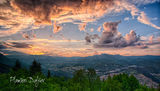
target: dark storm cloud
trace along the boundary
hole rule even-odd
[[[19,48],[30,48],[31,45],[26,43],[13,42],[11,44],[12,47]]]
[[[136,44],[139,40],[139,38],[133,30],[132,29],[128,35],[127,33],[125,37],[124,37],[120,34],[122,33],[119,33],[117,29],[118,29],[118,24],[122,22],[120,21],[116,21],[118,22],[105,22],[103,25],[104,30],[103,31],[98,43],[93,46],[96,47],[113,47],[118,48],[130,46],[135,46]]]

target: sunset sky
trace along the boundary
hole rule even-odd
[[[21,55],[25,54],[34,55],[60,56],[71,57],[75,56],[79,56],[83,57],[104,54],[108,54],[128,56],[158,55],[160,55],[160,0],[0,0],[0,53],[7,55]]]

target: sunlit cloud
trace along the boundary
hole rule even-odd
[[[101,32],[101,28],[103,27],[99,26],[97,30],[99,32]]]
[[[53,21],[57,21],[53,23],[54,27],[54,33],[59,32],[62,28],[62,26],[56,24],[58,24],[67,22],[71,22],[73,23],[77,21],[79,21],[83,23],[91,22],[95,21],[100,18],[107,14],[112,13],[118,13],[122,11],[126,10],[130,12],[133,18],[137,17],[137,20],[142,23],[153,27],[157,29],[160,29],[160,27],[152,23],[145,13],[146,12],[141,11],[137,8],[135,4],[147,4],[151,3],[158,2],[158,0],[147,0],[143,1],[143,0],[138,1],[134,0],[129,1],[127,0],[102,0],[104,1],[98,0],[93,1],[91,0],[75,0],[77,1],[67,0],[68,1],[63,0],[59,1],[55,0],[56,1],[48,0],[36,1],[32,2],[32,0],[9,0],[7,3],[6,0],[2,0],[0,4],[0,25],[5,27],[3,28],[7,29],[4,31],[0,31],[0,37],[7,36],[9,36],[27,28],[32,25],[41,24],[47,24],[51,25]],[[85,24],[83,24],[83,25],[80,29],[80,31],[84,30]],[[35,28],[34,25],[33,28]]]
[[[142,23],[149,25],[157,29],[160,29],[160,27],[155,25],[152,23],[151,23],[149,19],[144,12],[140,12],[140,16],[138,16],[137,20],[141,22]]]
[[[17,40],[19,41],[13,40],[9,40],[6,42],[2,44],[7,47],[3,49],[6,50],[15,51],[30,55],[41,55],[56,56],[60,56],[69,57],[78,56],[83,57],[96,55],[105,54],[103,53],[115,55],[132,56],[152,55],[160,55],[159,49],[160,41],[156,38],[152,39],[152,43],[149,43],[149,37],[142,41],[143,45],[129,46],[122,48],[113,48],[109,47],[101,48],[94,48],[93,45],[85,45],[85,41],[83,40],[80,41],[76,40],[70,40],[72,41],[64,40],[55,40],[41,39],[23,40]],[[88,35],[90,34],[86,35],[91,39],[89,42],[92,42],[93,40],[94,35]],[[129,33],[132,34],[132,33],[133,32]]]
[[[53,25],[54,29],[53,27],[53,32],[55,33],[59,32],[62,28],[62,26],[58,25],[57,26],[56,20]]]
[[[81,23],[83,24],[79,24],[79,30],[81,31],[85,31],[85,30],[87,23]]]
[[[125,10],[130,11],[130,12],[132,16],[132,18],[136,18],[134,17],[137,16],[137,20],[142,23],[145,24],[146,24],[153,27],[157,29],[160,29],[160,27],[152,23],[151,22],[144,11],[140,11],[135,5],[128,2],[122,0],[122,2],[117,2],[117,4],[120,8],[120,6],[124,8]],[[153,3],[151,2],[152,1],[147,0],[146,1],[147,4],[147,1],[150,1],[148,3]],[[157,0],[153,1],[156,2],[156,1]]]
[[[108,9],[114,5],[114,2],[112,0],[96,1],[90,1],[86,0],[80,1],[82,0],[73,1],[69,0],[67,1],[61,0],[63,1],[51,1],[53,0],[38,1],[32,2],[32,0],[23,1],[19,0],[12,0],[11,3],[12,7],[17,10],[21,13],[25,15],[27,15],[34,18],[36,23],[46,23],[50,24],[51,23],[51,19],[56,20],[68,19],[79,20],[85,21],[94,19],[94,17],[100,17],[104,15],[104,13],[106,13]]]
[[[0,6],[0,25],[5,27],[7,29],[4,31],[0,31],[0,37],[7,36],[14,34],[22,30],[23,29],[27,28],[29,25],[33,24],[34,21],[33,18],[29,17],[24,17],[26,16],[19,14],[21,13],[16,12],[16,10],[13,10],[11,6],[10,7],[9,3],[5,2],[6,3],[2,3]]]
[[[16,51],[31,55],[39,55],[60,56],[64,56],[68,57],[77,56],[83,56],[81,57],[88,56],[99,55],[104,53],[111,54],[116,54],[128,56],[131,55],[160,55],[159,51],[160,39],[152,36],[150,37],[143,36],[141,37],[136,34],[137,30],[132,30],[123,36],[118,30],[118,25],[121,21],[113,22],[104,22],[103,18],[107,15],[110,14],[114,15],[119,13],[123,14],[127,10],[131,16],[127,16],[123,19],[117,19],[125,21],[121,22],[130,22],[127,20],[135,20],[139,22],[150,26],[156,29],[160,29],[158,25],[153,24],[151,21],[154,20],[158,20],[158,18],[153,19],[153,18],[147,16],[146,12],[140,10],[137,5],[144,5],[156,2],[159,0],[6,0],[0,0],[0,37],[4,37],[13,35],[17,37],[15,38],[6,39],[2,42],[0,42],[0,50],[9,50]],[[85,34],[89,28],[90,34],[83,35],[83,40],[81,34],[74,35],[75,33],[69,35],[70,39],[65,36],[72,30],[76,30],[85,31],[85,32],[77,32]],[[41,26],[50,26],[53,34],[47,35],[50,37],[44,38],[43,33],[45,34],[47,29],[45,27],[43,32],[41,32]],[[64,23],[67,25],[74,24],[76,27],[76,29],[69,26],[71,30],[67,30],[64,25]],[[97,26],[93,26],[90,29],[90,22],[96,22]],[[61,38],[53,39],[54,36],[55,38],[57,33]],[[77,40],[72,38],[72,35],[76,36]],[[21,35],[22,39],[16,39],[20,37],[17,35]],[[33,31],[33,32],[29,33],[26,31]],[[34,30],[39,32],[35,34]],[[101,22],[97,22],[98,21],[103,21]]]
[[[103,29],[104,29],[101,36],[100,35],[99,42],[95,44],[94,43],[94,47],[102,47],[102,48],[109,47],[122,48],[120,47],[134,46],[138,44],[136,44],[139,40],[139,38],[133,30],[132,29],[128,35],[127,33],[125,37],[122,36],[120,32],[118,32],[118,24],[122,22],[120,21],[116,21],[118,22],[105,22],[103,25]]]

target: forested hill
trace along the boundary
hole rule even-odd
[[[112,75],[123,73],[130,74],[128,75],[132,74],[139,80],[141,84],[145,84],[148,86],[153,87],[157,87],[160,82],[160,75],[159,77],[160,71],[160,56],[149,56],[151,55],[145,56],[125,56],[115,55],[101,54],[103,55],[98,55],[86,57],[54,57],[50,56],[34,55],[26,55],[22,56],[14,55],[6,55],[8,56],[1,55],[0,58],[3,60],[0,60],[0,63],[8,66],[12,66],[14,65],[16,60],[18,59],[21,63],[22,67],[25,68],[29,69],[29,67],[32,63],[34,59],[41,64],[42,71],[46,76],[47,74],[48,69],[50,69],[51,75],[62,76],[69,77],[73,77],[74,72],[77,70],[84,69],[93,68],[95,69],[98,76],[100,76],[100,78],[107,78],[109,74]],[[3,65],[2,67],[1,65],[1,69],[4,69]],[[6,70],[5,70],[1,72],[6,72]],[[6,67],[5,67],[5,68],[9,69]]]
[[[106,79],[100,80],[100,77],[97,75],[95,70],[91,68],[85,69],[81,69],[74,72],[74,76],[71,78],[60,77],[56,76],[52,76],[50,70],[48,70],[48,72],[47,76],[44,75],[41,70],[41,64],[35,60],[34,60],[30,66],[28,71],[27,69],[21,67],[21,64],[18,60],[12,68],[9,73],[0,73],[0,83],[1,81],[0,87],[0,91],[159,91],[160,89],[160,87],[156,88],[150,88],[145,85],[140,84],[138,80],[132,75],[128,75],[124,73],[117,75],[112,76],[114,77],[108,76],[108,78]]]

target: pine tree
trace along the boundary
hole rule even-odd
[[[13,70],[16,71],[20,69],[21,69],[21,64],[17,58],[14,68],[13,66]]]
[[[129,84],[128,84],[130,87],[130,91],[133,91],[139,87],[139,81],[132,75],[128,78],[130,79],[126,79],[129,80]]]
[[[97,78],[96,73],[96,71],[94,69],[90,68],[88,68],[87,74],[89,82],[89,86],[92,91],[94,88],[93,84],[94,84]]]
[[[51,75],[50,70],[48,70],[48,75],[47,76],[48,78],[52,76]]]
[[[36,62],[35,58],[34,61],[33,61],[31,66],[30,67],[30,71],[31,75],[33,75],[39,72],[41,73],[41,64],[37,62]]]
[[[73,80],[76,82],[83,83],[84,79],[85,81],[86,71],[83,69],[81,69],[76,71],[75,70]]]

